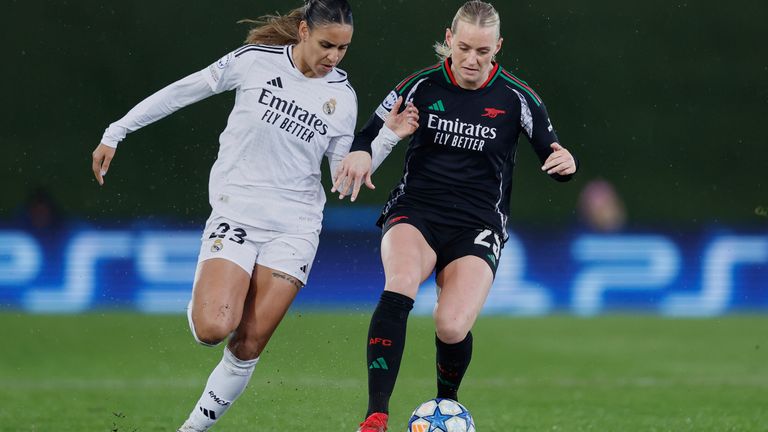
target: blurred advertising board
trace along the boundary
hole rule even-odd
[[[515,230],[503,248],[496,280],[485,307],[486,314],[537,315],[564,313],[587,316],[626,311],[672,316],[712,316],[740,312],[768,312],[768,233],[731,230],[680,233],[671,231],[635,232],[607,235],[578,232],[535,232]],[[19,229],[0,229],[0,308],[37,313],[76,313],[90,310],[126,309],[152,313],[183,313],[190,298],[201,234],[197,229],[141,228],[78,228],[45,235]],[[379,232],[372,228],[328,223],[321,237],[321,244],[307,285],[299,295],[295,306],[311,308],[370,308],[377,300],[384,281],[379,255]],[[415,306],[416,313],[430,314],[437,294],[433,278],[423,284]]]

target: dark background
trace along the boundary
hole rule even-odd
[[[540,174],[538,161],[527,144],[522,145],[513,193],[512,224],[568,225],[574,222],[577,194],[588,179],[603,178],[613,182],[626,202],[631,224],[681,227],[764,226],[768,221],[757,208],[768,207],[768,151],[762,129],[768,115],[768,53],[762,41],[768,40],[768,3],[759,1],[635,2],[592,1],[585,4],[547,0],[533,2],[495,1],[502,18],[503,48],[498,62],[533,86],[545,101],[562,142],[578,156],[583,166],[575,181],[563,186]],[[0,221],[17,219],[28,195],[40,187],[49,192],[65,216],[77,220],[121,221],[154,218],[201,223],[208,214],[207,181],[234,94],[212,97],[129,136],[121,145],[103,188],[97,186],[90,171],[90,154],[107,126],[152,92],[207,65],[241,44],[248,27],[235,21],[301,5],[298,1],[99,2],[91,0],[50,2],[2,0],[3,100],[0,133]],[[391,87],[409,73],[436,62],[431,45],[442,37],[461,1],[445,0],[420,1],[353,0],[356,28],[352,47],[340,67],[347,71],[359,97],[359,127]],[[364,193],[356,205],[379,206],[400,176],[405,145],[401,144],[374,179],[378,190]]]

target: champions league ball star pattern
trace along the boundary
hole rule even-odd
[[[406,432],[474,432],[476,431],[472,416],[466,408],[458,402],[448,399],[444,399],[436,398],[428,401],[420,405],[413,413],[408,423],[408,428]]]

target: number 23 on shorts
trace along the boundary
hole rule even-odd
[[[211,234],[208,239],[213,239],[217,238],[222,239],[227,238],[232,241],[238,244],[243,244],[247,235],[246,231],[241,228],[236,228],[232,229],[228,223],[221,223]]]
[[[492,253],[495,258],[495,262],[498,262],[500,255],[500,246],[501,242],[498,234],[489,229],[485,229],[479,233],[475,239],[474,243],[491,249]]]

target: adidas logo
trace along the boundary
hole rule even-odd
[[[384,358],[380,357],[372,362],[369,366],[369,369],[379,369],[388,370],[388,366]]]
[[[216,419],[216,415],[215,411],[206,409],[201,406],[199,406],[199,410],[207,417],[212,420],[214,420]]]
[[[302,266],[301,265],[300,269],[302,272],[306,274],[307,273],[307,269],[308,265],[306,264]]]
[[[490,262],[494,265],[492,266],[496,266],[496,259],[495,255],[491,254],[488,254],[487,257]]]
[[[283,88],[281,77],[278,77],[267,82],[267,84],[280,88]]]
[[[434,111],[441,112],[445,112],[445,109],[442,100],[438,100],[438,101],[429,106],[428,109]]]

